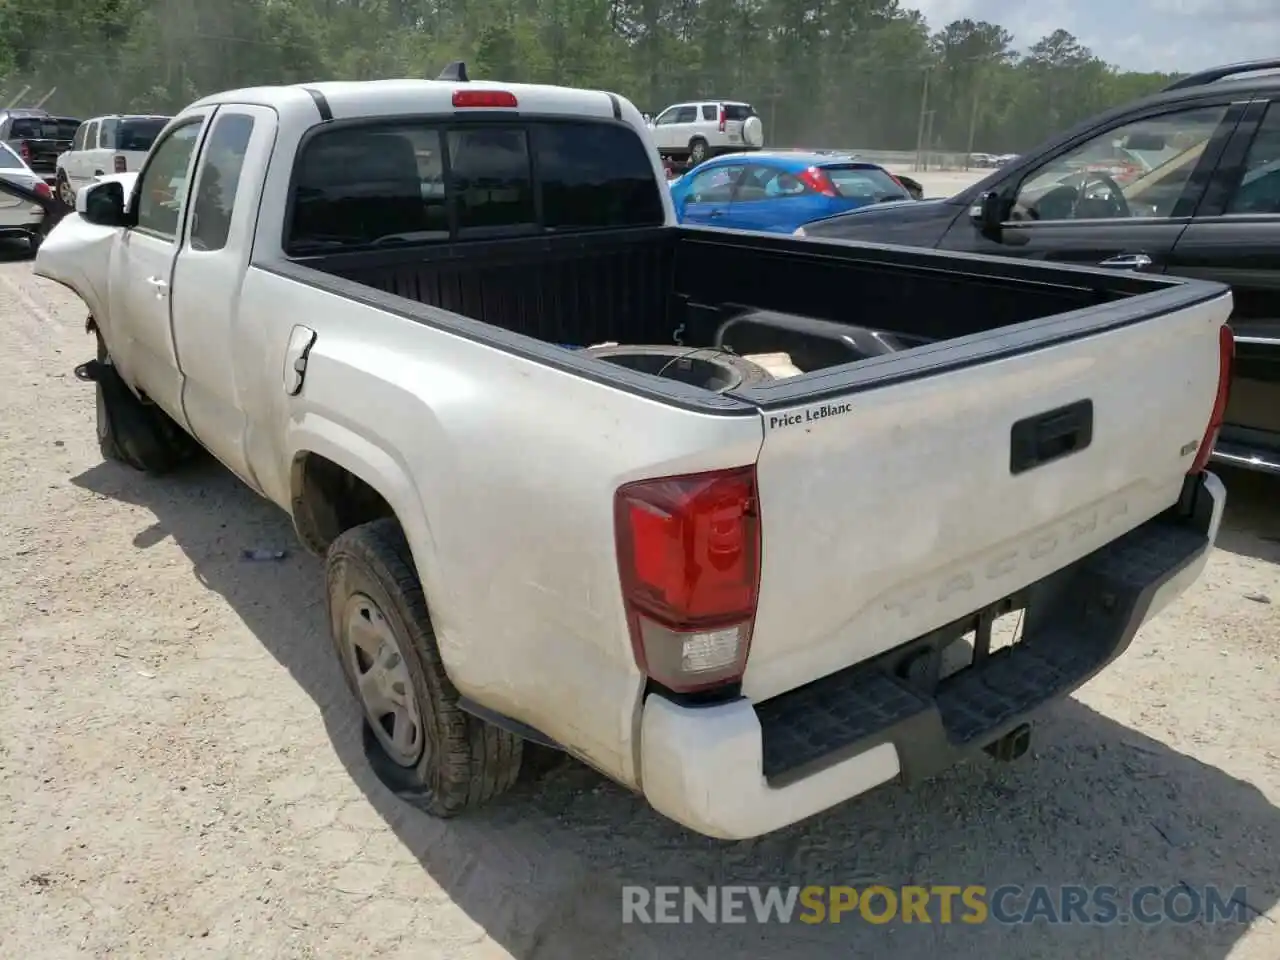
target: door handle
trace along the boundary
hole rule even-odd
[[[1111,268],[1134,270],[1148,269],[1153,263],[1152,257],[1142,253],[1124,254],[1111,257],[1100,261],[1098,265]]]
[[[722,216],[722,212],[718,210],[713,210],[708,213],[708,218],[716,218]]]
[[[299,324],[292,328],[285,352],[283,373],[283,386],[287,396],[296,396],[301,392],[306,375],[309,354],[317,338],[317,333],[307,326]]]
[[[1016,475],[1041,465],[1080,451],[1091,445],[1094,421],[1092,400],[1087,399],[1019,421],[1012,426],[1010,437],[1010,474]]]
[[[155,289],[155,294],[158,299],[165,297],[168,285],[166,281],[159,277],[153,276],[146,278],[146,282]]]

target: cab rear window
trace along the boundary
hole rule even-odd
[[[17,118],[12,121],[10,139],[31,139],[72,140],[81,121],[55,118],[35,117],[37,118]]]
[[[665,214],[651,156],[634,130],[620,124],[573,120],[557,121],[432,122],[413,121],[351,125],[322,130],[305,142],[296,163],[286,250],[294,255],[391,245],[662,225]]]

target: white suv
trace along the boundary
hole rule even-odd
[[[71,149],[57,157],[56,187],[59,199],[69,206],[74,205],[75,193],[101,175],[138,171],[156,137],[170,120],[168,116],[144,115],[114,115],[94,118],[82,123],[76,132]]]
[[[700,101],[673,105],[661,112],[648,126],[662,157],[684,160],[695,165],[717,154],[760,149],[764,144],[763,123],[750,104],[728,101]]]

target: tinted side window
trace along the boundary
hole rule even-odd
[[[99,136],[99,146],[104,149],[116,149],[116,135],[120,122],[118,119],[112,118],[103,120],[101,124]]]
[[[711,202],[728,203],[732,197],[734,186],[744,168],[740,165],[729,165],[702,171],[693,178],[686,191],[690,202],[696,203]]]
[[[738,104],[731,104],[726,106],[726,119],[730,121],[744,121],[754,114],[754,110],[750,105]]]
[[[496,228],[535,224],[535,211],[527,135],[525,129],[485,126],[449,131],[448,139],[451,186],[456,205],[459,231],[471,228]]]
[[[85,138],[85,134],[87,130],[87,124],[81,124],[77,129],[73,139],[72,150],[78,150],[83,149]]]
[[[696,108],[692,106],[678,108],[674,122],[679,123],[692,123],[697,121],[697,113]]]
[[[190,243],[193,249],[207,251],[221,250],[226,245],[240,177],[254,123],[250,116],[232,113],[220,113],[209,135],[194,198]]]
[[[89,125],[85,141],[86,145],[86,149],[96,149],[98,145],[98,133],[99,125],[97,121],[93,121]]]
[[[156,138],[168,122],[168,118],[144,118],[142,119],[128,119],[121,121],[117,137],[116,149],[123,151],[145,152],[150,149]]]
[[[1268,106],[1267,111],[1249,148],[1241,181],[1230,201],[1225,212],[1229,214],[1265,213],[1270,214],[1280,213],[1280,105],[1273,103]]]
[[[1140,119],[1106,130],[1043,165],[1022,183],[1010,219],[1049,221],[1080,219],[1155,218],[1172,217],[1206,146],[1224,119],[1227,106],[1198,106]]]
[[[718,111],[715,105],[707,104],[701,106],[702,119],[708,121],[716,121],[718,118]]]
[[[193,122],[174,129],[158,148],[140,177],[137,196],[138,212],[137,227],[167,239],[175,238],[187,191],[190,161],[203,122]]]
[[[535,127],[533,131],[538,173],[542,188],[543,225],[549,229],[662,225],[664,218],[662,201],[650,158],[641,140],[629,128],[596,123],[549,123]]]

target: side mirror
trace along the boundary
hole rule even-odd
[[[1004,218],[1004,203],[1000,192],[992,190],[983,194],[970,210],[970,215],[975,224],[984,235],[994,238],[999,236],[1002,230]]]
[[[125,201],[123,186],[120,182],[110,181],[90,185],[78,192],[76,199],[77,212],[89,223],[109,227],[126,226]]]

